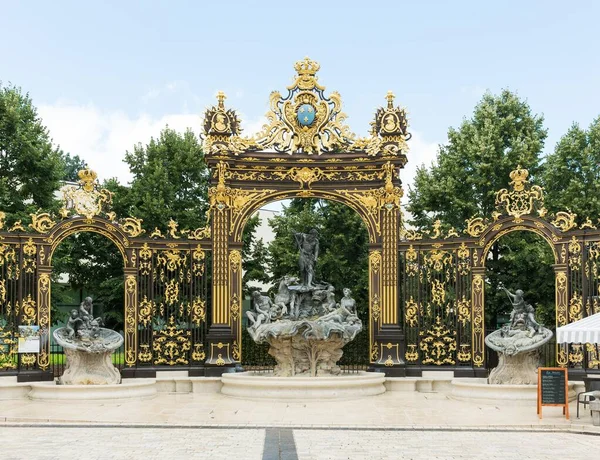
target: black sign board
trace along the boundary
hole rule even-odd
[[[563,406],[563,414],[565,414],[567,419],[569,418],[568,405],[568,377],[566,368],[544,368],[540,367],[538,371],[538,412],[540,419],[542,416],[542,406]]]

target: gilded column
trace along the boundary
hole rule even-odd
[[[51,339],[50,335],[51,315],[50,311],[51,285],[51,267],[39,267],[38,274],[37,299],[37,313],[38,317],[37,320],[40,330],[40,352],[38,356],[38,367],[43,371],[47,370],[49,366],[50,348]]]
[[[138,322],[138,288],[137,269],[129,268],[124,268],[125,293],[124,302],[125,317],[124,326],[124,338],[125,366],[132,369],[136,364],[137,360],[138,346],[137,328]]]
[[[555,280],[555,294],[556,316],[556,327],[563,326],[568,324],[568,293],[569,291],[567,271],[567,264],[554,264]],[[556,356],[557,364],[562,367],[566,367],[568,363],[568,344],[560,344],[556,343]]]
[[[388,181],[385,189],[388,194],[384,205],[381,211],[381,252],[380,257],[376,251],[372,251],[370,256],[371,304],[371,327],[375,329],[372,334],[371,357],[377,357],[373,367],[381,367],[387,375],[396,376],[405,376],[404,357],[404,333],[399,323],[398,268],[398,248],[400,221],[399,199],[401,195],[398,188],[392,189]],[[377,264],[380,259],[380,267],[377,271]],[[376,350],[372,345],[377,342]],[[376,289],[380,289],[379,296]]]
[[[212,259],[213,263],[212,296],[212,322],[207,336],[208,342],[208,350],[205,371],[205,376],[220,376],[227,368],[235,366],[234,351],[234,345],[238,347],[235,355],[239,359],[238,325],[241,307],[241,288],[238,288],[240,282],[233,283],[232,275],[241,278],[241,248],[230,248],[230,244],[232,201],[232,190],[224,184],[227,167],[226,163],[221,161],[215,167],[215,175],[217,179],[217,185],[209,190],[209,195],[211,206],[212,228]],[[235,314],[231,312],[231,302],[233,294],[237,295],[238,310]],[[237,259],[237,255],[235,251],[239,254],[239,263]],[[234,315],[236,319],[232,321]],[[236,268],[235,274],[233,268]]]
[[[229,312],[233,337],[231,349],[231,358],[236,362],[240,363],[242,350],[242,322],[241,318],[242,312],[242,302],[243,298],[242,291],[242,279],[243,275],[242,268],[242,244],[237,244],[235,249],[229,251],[229,260],[230,292]]]
[[[484,339],[485,333],[484,320],[485,272],[485,267],[473,267],[472,274],[471,296],[472,304],[472,355],[473,365],[475,369],[484,370],[485,356],[485,348]]]

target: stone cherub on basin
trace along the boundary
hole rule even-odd
[[[285,275],[279,282],[278,291],[273,299],[256,291],[252,294],[254,311],[248,311],[247,316],[250,322],[248,332],[256,343],[268,342],[270,346],[269,352],[277,362],[274,372],[275,376],[322,375],[337,375],[342,371],[336,363],[343,355],[342,347],[355,338],[362,329],[362,324],[357,315],[356,304],[348,287],[343,290],[344,295],[338,303],[335,298],[335,287],[324,281],[316,282],[314,278],[315,266],[319,251],[319,234],[314,228],[307,234],[298,232],[294,236],[300,252],[299,259],[300,277]]]
[[[489,383],[494,384],[537,384],[537,370],[539,362],[539,349],[542,345],[550,340],[553,334],[549,329],[545,328],[536,321],[533,307],[524,301],[522,289],[517,289],[514,294],[501,285],[499,287],[506,292],[513,306],[509,323],[502,328],[486,336],[485,342],[489,347],[498,352],[499,358],[499,365],[490,372]]]
[[[71,310],[69,318],[65,327],[59,328],[54,331],[53,335],[58,344],[63,347],[66,358],[66,367],[63,375],[59,378],[57,383],[63,385],[118,384],[121,380],[120,372],[114,366],[111,359],[112,353],[122,345],[123,337],[115,331],[101,327],[103,325],[102,318],[93,318],[93,306],[91,297],[86,297],[78,309]]]

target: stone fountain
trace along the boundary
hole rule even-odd
[[[533,307],[524,301],[522,289],[517,289],[514,294],[502,286],[499,287],[507,294],[513,306],[509,323],[502,328],[486,336],[485,342],[489,347],[498,352],[499,362],[498,366],[491,371],[489,378],[489,384],[521,384],[532,385],[537,384],[537,369],[539,365],[539,349],[542,345],[550,340],[553,334],[549,329],[545,328],[536,321]]]
[[[341,370],[337,363],[343,355],[342,347],[355,338],[362,329],[362,324],[357,315],[356,304],[348,288],[343,289],[343,297],[337,302],[335,296],[335,287],[325,281],[314,281],[315,267],[319,251],[319,236],[315,228],[308,233],[295,233],[295,239],[300,252],[299,259],[300,278],[287,275],[279,281],[277,294],[272,298],[255,291],[253,295],[253,311],[246,312],[250,323],[248,331],[253,340],[258,343],[268,342],[270,346],[269,353],[278,362],[273,373],[277,376],[323,376],[340,374]]]
[[[121,382],[120,372],[114,366],[111,359],[113,352],[123,344],[123,337],[115,331],[101,327],[103,323],[101,318],[93,318],[93,307],[91,298],[87,297],[78,309],[72,309],[66,326],[55,330],[53,335],[58,344],[63,347],[66,358],[66,367],[64,373],[58,380],[58,385],[100,385],[117,384]]]

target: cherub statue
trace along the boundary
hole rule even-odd
[[[76,336],[77,331],[81,328],[83,324],[83,320],[79,316],[78,309],[71,309],[70,316],[65,327],[67,334],[67,338],[72,338]]]
[[[510,317],[510,329],[521,329],[524,322],[524,327],[529,330],[531,336],[536,333],[542,333],[542,326],[535,320],[534,309],[531,305],[525,302],[523,297],[524,293],[521,289],[517,289],[514,294],[513,294],[501,284],[499,284],[499,288],[505,291],[513,307]]]

